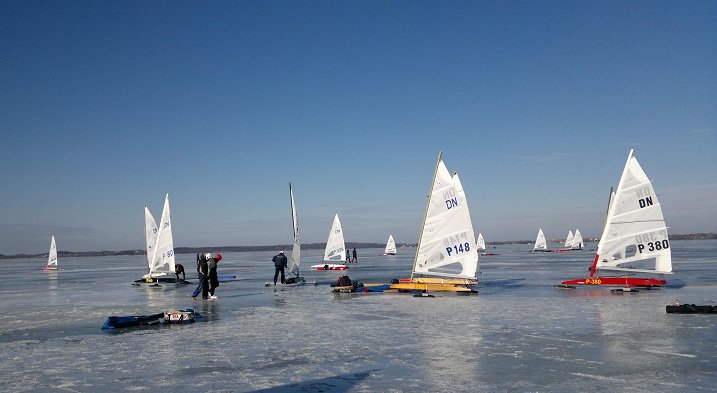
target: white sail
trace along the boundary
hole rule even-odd
[[[628,263],[644,261],[650,264],[649,269],[642,269],[638,271],[656,273],[672,273],[671,252],[667,231],[660,204],[655,193],[650,180],[646,175],[631,150],[614,196],[611,200],[604,230],[598,247],[595,266],[597,270],[619,270],[636,271],[636,269],[620,266]],[[650,263],[654,262],[654,269]]]
[[[150,272],[144,277],[153,277],[170,274],[174,274],[175,268],[175,259],[174,254],[169,203],[168,194],[166,194],[163,211],[158,231],[156,243],[154,248],[152,261],[150,265]]]
[[[51,243],[48,255],[48,259],[47,268],[50,269],[56,269],[57,267],[57,251],[56,242],[53,234],[51,239]]]
[[[541,227],[536,238],[536,241],[534,245],[534,250],[546,250],[547,248],[547,243]]]
[[[581,250],[584,248],[584,244],[583,239],[579,230],[580,229],[576,229],[576,230],[571,243],[570,246],[572,249]]]
[[[145,206],[145,224],[146,246],[146,252],[149,270],[151,271],[152,267],[152,263],[154,256],[154,248],[156,244],[158,229],[156,223],[147,206]]]
[[[486,248],[485,242],[482,233],[479,233],[476,243],[478,251],[484,251]]]
[[[340,221],[337,213],[333,219],[333,224],[328,237],[324,255],[324,261],[340,262],[344,263],[346,260],[344,239]]]
[[[565,247],[572,247],[573,241],[574,236],[572,231],[570,230],[569,230],[564,246]]]
[[[289,258],[288,269],[288,275],[290,276],[299,277],[300,256],[301,252],[300,237],[296,207],[294,199],[293,191],[290,183],[289,185],[290,189],[290,198],[292,218],[293,232],[293,245],[291,257]]]
[[[394,239],[390,233],[384,253],[386,255],[395,255],[397,251],[396,246]]]
[[[453,177],[448,171],[439,153],[438,160],[428,201],[423,225],[413,269],[413,274],[420,274],[460,278],[475,279],[478,266],[478,255],[467,203],[463,189],[457,176]]]

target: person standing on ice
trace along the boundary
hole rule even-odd
[[[284,284],[286,283],[285,279],[285,275],[284,268],[288,265],[288,261],[283,251],[281,251],[271,259],[274,263],[275,267],[274,280],[274,285],[276,285],[279,274],[281,275],[281,283]]]
[[[219,299],[215,294],[215,290],[219,285],[217,270],[217,264],[222,258],[221,254],[217,253],[208,263],[208,269],[209,273],[208,276],[210,286],[209,287],[209,299]]]
[[[211,258],[211,254],[208,253],[204,254],[197,254],[197,276],[199,283],[192,296],[195,301],[200,292],[202,293],[202,299],[205,300],[208,298],[208,265],[207,258]]]

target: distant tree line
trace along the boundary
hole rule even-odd
[[[283,250],[286,252],[291,251],[292,245],[239,246],[201,247],[177,247],[174,249],[176,254],[193,254],[207,252],[241,252],[264,251],[278,251]],[[88,251],[84,252],[58,251],[58,257],[89,257],[112,256],[146,255],[146,250],[125,250],[123,251]],[[702,240],[717,239],[717,233],[696,233],[692,234],[669,234],[670,240]],[[346,242],[346,249],[381,248],[385,247],[385,243],[372,243]],[[39,254],[22,254],[8,255],[0,254],[0,259],[33,258],[47,258],[49,253],[43,253]],[[516,240],[514,241],[501,241],[489,242],[490,245],[521,244],[533,244],[535,240]],[[311,243],[301,245],[302,249],[324,249],[327,243]],[[416,243],[397,243],[397,247],[416,247]]]

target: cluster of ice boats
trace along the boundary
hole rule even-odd
[[[631,150],[616,190],[611,189],[603,232],[587,277],[562,281],[557,287],[571,289],[581,286],[601,286],[618,287],[617,291],[632,292],[639,288],[655,288],[667,284],[661,276],[672,272],[670,243],[660,204],[651,183]],[[450,292],[468,294],[476,292],[480,252],[486,248],[482,236],[475,237],[465,192],[457,172],[449,172],[439,152],[428,195],[419,237],[410,277],[396,279],[389,283],[359,283],[343,275],[333,287],[333,292],[408,292],[418,296],[430,296],[429,292]],[[145,206],[148,273],[138,282],[155,283],[174,280],[174,257],[168,194],[167,194],[159,228]],[[310,266],[315,270],[346,270],[346,251],[340,220],[336,214],[331,228],[322,264]],[[289,183],[293,236],[293,248],[289,259],[287,280],[293,285],[303,285],[306,281],[300,274],[301,244],[297,212],[292,187]],[[157,314],[146,316],[110,317],[107,323],[116,327],[152,323],[172,323],[172,315],[183,317],[178,322],[194,320],[187,309],[177,314]],[[666,307],[667,313],[716,312],[712,306],[676,305]],[[583,249],[581,232],[569,232],[565,248]],[[396,253],[394,238],[390,235],[384,254],[389,255]],[[535,246],[544,250],[545,239],[541,229]],[[640,276],[659,274],[659,278]]]

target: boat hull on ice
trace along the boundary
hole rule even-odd
[[[166,283],[187,284],[191,284],[191,282],[184,279],[178,279],[174,276],[164,276],[162,277],[147,277],[140,279],[134,281],[134,284],[149,284]]]
[[[660,287],[665,285],[667,281],[653,278],[621,277],[594,277],[592,278],[588,278],[568,280],[562,281],[562,284],[567,285],[607,286],[616,287],[640,287],[647,288]]]
[[[347,270],[349,266],[338,264],[323,264],[321,265],[312,265],[310,269],[320,271],[333,270]]]
[[[419,291],[442,292],[476,293],[477,291],[467,286],[457,284],[439,283],[428,283],[411,282],[407,283],[390,284],[390,288],[401,291]]]

